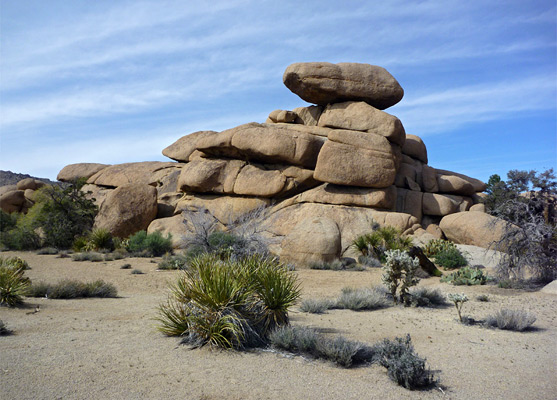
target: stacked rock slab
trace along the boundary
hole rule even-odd
[[[201,131],[182,137],[163,150],[163,154],[177,162],[124,164],[103,168],[88,177],[86,189],[94,193],[101,207],[108,207],[105,200],[115,188],[134,183],[155,186],[157,190],[158,215],[147,230],[173,233],[175,240],[189,231],[180,214],[184,210],[206,209],[225,225],[242,214],[263,206],[267,206],[266,230],[280,245],[274,250],[286,260],[302,263],[352,255],[350,245],[354,238],[370,230],[372,222],[394,226],[408,234],[430,233],[439,237],[444,234],[438,225],[444,216],[469,210],[474,204],[481,203],[479,192],[485,191],[485,184],[467,176],[429,166],[426,146],[420,138],[406,133],[400,119],[382,110],[400,102],[404,93],[396,79],[383,68],[366,64],[334,63],[295,63],[286,69],[283,80],[290,90],[312,105],[291,110],[274,110],[264,123],[250,123],[220,132]],[[317,246],[311,247],[312,238]]]

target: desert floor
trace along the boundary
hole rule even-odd
[[[395,307],[367,312],[335,310],[319,315],[300,313],[296,307],[291,314],[292,324],[310,325],[330,334],[341,334],[351,339],[369,343],[410,333],[416,350],[440,376],[440,387],[422,391],[409,391],[390,381],[384,368],[376,366],[341,369],[329,363],[265,350],[242,352],[204,349],[191,350],[179,344],[179,339],[166,337],[155,329],[156,308],[166,297],[166,284],[177,276],[177,271],[157,271],[157,264],[149,259],[134,258],[109,262],[76,262],[51,255],[7,252],[1,256],[19,255],[27,260],[32,269],[25,273],[33,280],[54,283],[64,278],[88,281],[99,279],[115,284],[121,297],[114,299],[57,300],[28,298],[24,308],[0,308],[0,317],[15,334],[0,337],[0,399],[346,399],[553,399],[557,397],[557,295],[502,289],[493,286],[455,287],[433,278],[422,280],[419,284],[440,288],[444,293],[465,292],[471,299],[464,306],[464,314],[480,319],[502,308],[523,309],[537,314],[535,329],[520,333],[459,324],[454,306],[433,309]],[[375,269],[361,272],[301,270],[297,272],[302,283],[304,298],[336,297],[344,286],[360,287],[380,284],[381,270]],[[129,269],[119,269],[126,262],[143,271],[144,275],[132,275]],[[475,297],[480,294],[489,294],[490,302],[478,302]],[[40,312],[33,312],[40,304]]]

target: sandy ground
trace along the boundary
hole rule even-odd
[[[536,329],[521,333],[487,329],[458,323],[454,307],[432,309],[395,307],[369,312],[334,310],[322,315],[303,314],[295,308],[291,315],[292,323],[313,326],[326,332],[369,343],[410,333],[417,352],[427,358],[431,368],[439,372],[440,388],[411,392],[391,382],[381,366],[340,369],[329,363],[267,351],[234,352],[205,349],[191,350],[178,344],[178,339],[163,336],[155,330],[156,306],[166,298],[166,283],[177,276],[177,271],[156,271],[157,265],[148,259],[128,259],[103,263],[77,262],[48,255],[7,252],[1,256],[21,255],[33,268],[26,273],[32,280],[54,283],[63,278],[87,281],[102,279],[117,286],[121,298],[107,299],[55,300],[27,298],[27,308],[0,308],[0,317],[16,334],[0,337],[0,399],[363,399],[555,399],[557,395],[557,295],[500,289],[493,286],[461,287],[440,283],[438,278],[423,279],[419,284],[440,288],[444,293],[465,292],[471,299],[464,307],[464,313],[479,320],[501,308],[523,309],[537,314]],[[360,272],[299,270],[304,298],[336,297],[344,286],[362,287],[380,283],[380,269]],[[144,275],[131,275],[130,270],[119,269],[125,262],[143,271]],[[475,297],[480,294],[489,294],[490,302],[478,302]],[[41,312],[31,313],[38,304]]]

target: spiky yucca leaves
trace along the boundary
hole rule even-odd
[[[15,256],[14,257],[10,257],[4,258],[5,257],[0,257],[0,267],[3,266],[13,267],[14,268],[24,270],[30,269],[29,264],[23,259],[19,257]]]
[[[167,335],[184,335],[184,342],[197,346],[208,344],[226,348],[239,348],[255,346],[266,343],[269,330],[288,323],[288,308],[294,304],[300,295],[299,286],[294,275],[275,260],[256,255],[238,261],[222,260],[217,254],[204,254],[191,261],[190,266],[171,287],[170,299],[159,307],[159,330]]]
[[[378,259],[382,262],[386,262],[386,251],[391,250],[398,250],[405,251],[409,250],[412,245],[412,241],[411,238],[402,236],[402,232],[396,228],[390,226],[386,226],[377,229],[370,233],[360,236],[353,241],[352,246],[364,256],[371,256]]]
[[[15,306],[23,302],[23,297],[27,294],[30,284],[30,280],[24,276],[24,271],[27,264],[26,262],[20,263],[21,260],[16,257],[11,259],[13,261],[2,259],[0,266],[0,305]]]
[[[107,229],[98,228],[92,230],[89,234],[87,240],[86,251],[99,250],[103,250],[103,249],[111,251],[114,250],[114,244],[113,239],[111,234]]]

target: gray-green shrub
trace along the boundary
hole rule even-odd
[[[73,253],[71,257],[73,261],[81,262],[85,261],[96,262],[100,262],[104,260],[104,256],[102,253],[94,252],[85,252],[81,253]]]
[[[393,381],[406,388],[411,390],[429,386],[435,382],[433,371],[426,367],[426,359],[418,356],[414,350],[410,335],[403,338],[396,338],[392,341],[386,339],[382,342],[374,346],[374,350],[378,353],[378,362],[387,369],[387,374]]]
[[[63,299],[86,298],[92,297],[107,298],[112,298],[117,297],[117,288],[112,284],[99,280],[87,283],[75,280],[62,280],[55,284],[48,284],[43,282],[33,283],[30,288],[28,296],[33,297],[47,297],[51,299]]]
[[[342,289],[341,295],[338,298],[334,305],[334,308],[349,309],[354,311],[373,310],[388,307],[389,303],[384,292],[376,288],[352,288],[348,287]]]
[[[335,301],[328,299],[306,299],[301,301],[300,307],[300,311],[307,313],[318,314],[324,313],[327,310],[335,307]]]
[[[486,326],[495,327],[502,330],[523,331],[531,327],[536,320],[536,316],[529,312],[518,310],[501,309],[495,314],[487,317],[486,322]]]
[[[356,365],[373,362],[375,353],[372,347],[366,345],[358,342],[348,340],[341,336],[333,338],[328,338],[320,334],[315,330],[311,328],[294,326],[284,326],[276,329],[270,333],[269,338],[271,344],[274,348],[329,361],[334,363],[339,366],[347,368]]]

